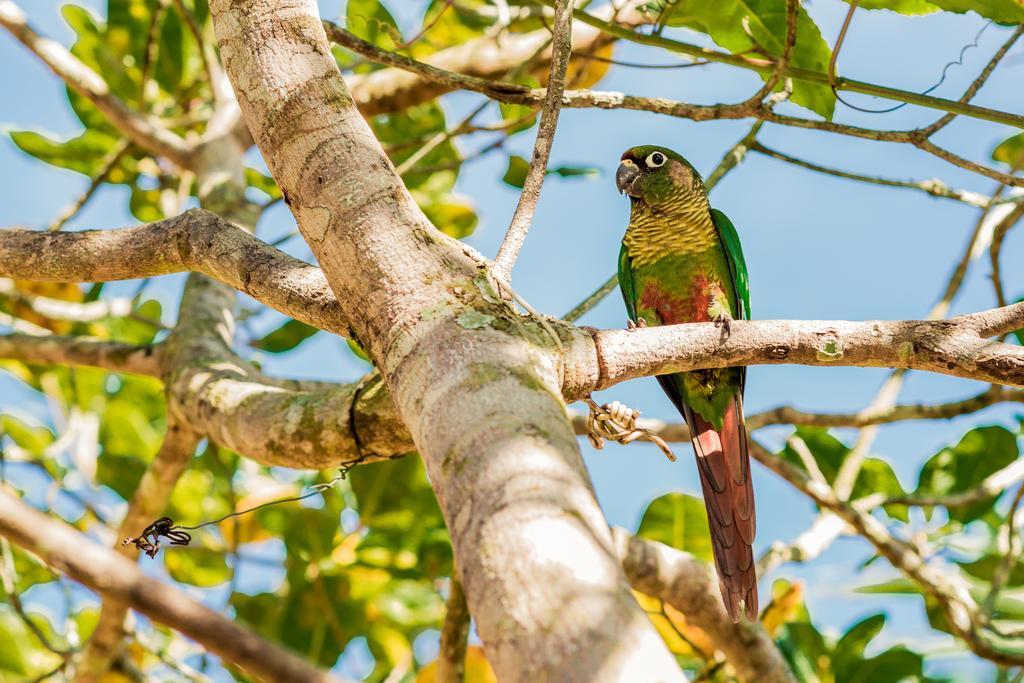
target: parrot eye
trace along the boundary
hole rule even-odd
[[[656,168],[664,165],[667,160],[664,154],[656,151],[647,156],[644,163],[651,168]]]

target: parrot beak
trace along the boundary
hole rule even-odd
[[[633,184],[640,174],[639,168],[633,161],[626,159],[620,164],[617,170],[615,178],[617,189],[622,193],[632,196]]]

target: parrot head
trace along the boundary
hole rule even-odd
[[[670,199],[681,191],[685,193],[696,191],[703,193],[703,182],[694,167],[683,157],[677,153],[664,147],[653,145],[646,145],[632,148],[623,153],[615,178],[618,190],[630,197],[633,202],[643,202],[653,207]]]

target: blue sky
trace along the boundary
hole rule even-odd
[[[750,273],[754,317],[806,319],[914,318],[923,316],[938,297],[973,228],[977,209],[909,191],[851,183],[754,155],[717,186],[712,203],[728,214],[740,232]],[[659,143],[681,152],[705,175],[750,125],[743,121],[697,123],[637,112],[570,110],[562,112],[551,163],[596,166],[602,172],[592,179],[549,179],[544,188],[535,222],[513,277],[515,288],[541,312],[563,314],[614,271],[629,202],[615,192],[612,178],[621,151],[636,144]],[[847,39],[839,72],[854,78],[917,91],[930,86],[986,22],[974,14],[908,18],[885,12],[860,12]],[[923,647],[934,643],[918,599],[873,598],[850,593],[851,587],[893,575],[884,562],[858,574],[855,567],[870,555],[866,542],[842,539],[809,567],[786,566],[762,578],[762,592],[778,577],[804,579],[812,614],[823,629],[836,631],[877,610],[888,611],[891,620],[882,638]],[[950,185],[989,193],[995,184],[909,147],[767,125],[759,137],[766,145],[827,165],[902,179],[940,178]],[[668,491],[700,492],[688,446],[677,445],[681,461],[671,465],[654,447],[638,444],[596,452],[581,442],[603,508],[612,523],[634,529],[647,502]],[[857,411],[871,400],[887,373],[876,369],[777,366],[750,368],[746,404],[748,414],[784,403],[818,411]],[[5,33],[0,35],[0,92],[17,93],[0,101],[0,123],[15,129],[38,129],[69,136],[79,131],[59,82]],[[24,156],[5,138],[0,141],[0,225],[42,226],[86,186],[84,177],[47,167]],[[752,74],[722,65],[673,71],[613,68],[599,88],[704,103],[743,100],[759,86]],[[919,464],[975,424],[1014,424],[1019,408],[999,407],[951,422],[921,422],[884,427],[871,453],[891,462],[905,487],[913,488]],[[482,222],[468,242],[488,256],[495,254],[519,194],[501,181],[506,159],[500,153],[476,162],[461,175],[457,191],[474,202]],[[767,470],[755,465],[760,550],[801,533],[815,516],[813,506]],[[336,339],[322,333],[292,354],[260,358],[276,374],[350,380],[366,370]],[[1014,112],[1024,111],[1024,51],[1019,43],[975,99],[976,104]],[[994,145],[1015,131],[995,124],[959,119],[936,137],[938,143],[984,163]],[[992,24],[934,94],[955,100],[1009,33],[1006,28]],[[984,388],[978,383],[919,373],[909,376],[901,401],[934,402],[965,397]],[[69,227],[109,227],[133,224],[123,189],[105,189]],[[651,379],[621,384],[598,398],[623,401],[653,417],[678,418]],[[912,106],[886,115],[861,114],[838,104],[836,120],[871,127],[898,129],[929,123],[937,113]],[[987,257],[974,263],[953,313],[986,309],[993,305]],[[1024,297],[1024,235],[1011,232],[1002,253],[1008,295]],[[41,0],[24,4],[39,30],[67,44],[71,35],[59,17],[58,3]],[[806,6],[831,44],[847,7],[837,0],[818,0]],[[626,316],[615,292],[581,321],[595,327],[622,327]],[[0,409],[45,415],[43,403],[26,404],[13,381],[0,373]],[[279,205],[260,225],[260,236],[270,241],[295,227],[285,207]],[[636,45],[620,44],[615,57],[650,63],[672,61],[672,55]],[[183,278],[177,276],[160,279],[147,291],[165,302],[168,321]],[[443,100],[452,121],[478,104],[476,96],[458,94]],[[955,658],[940,662],[942,668],[973,679],[971,662]],[[513,138],[508,150],[529,157],[533,132]],[[286,249],[300,257],[312,258],[300,240],[290,240]],[[775,429],[758,434],[769,444],[779,444],[786,431]],[[275,313],[259,319],[256,332],[272,328],[279,320]],[[852,94],[850,98],[869,107],[885,104]],[[679,30],[681,39],[707,44],[700,36]],[[483,142],[472,139],[459,143],[467,153]],[[414,23],[417,15],[406,8],[399,19]],[[336,16],[337,8],[321,4],[325,16]],[[131,293],[133,286],[122,285],[107,292]]]

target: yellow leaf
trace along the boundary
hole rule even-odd
[[[255,542],[267,539],[272,537],[260,523],[258,515],[251,514],[230,518],[219,525],[221,531],[228,546],[232,548],[236,527],[238,534],[238,545]],[[297,495],[297,487],[293,484],[278,484],[264,487],[253,493],[238,500],[235,507],[236,512],[252,508],[271,501]]]
[[[781,626],[796,619],[803,603],[804,585],[800,582],[789,584],[780,581],[773,584],[773,599],[763,612],[761,620],[768,634],[773,637]]]
[[[473,645],[467,647],[464,683],[497,683],[497,678],[486,657],[482,647]],[[428,664],[419,671],[415,683],[435,683],[436,679],[437,661]]]
[[[604,78],[611,66],[608,60],[612,58],[614,43],[608,43],[590,54],[598,59],[574,55],[573,56],[567,69],[565,82],[568,89],[582,89],[591,88]]]

